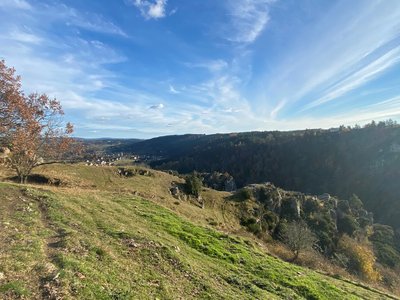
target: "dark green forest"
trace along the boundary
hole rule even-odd
[[[238,187],[253,183],[270,182],[287,190],[292,190],[313,194],[329,193],[345,199],[349,198],[354,194],[361,198],[366,208],[374,213],[374,221],[400,228],[400,188],[399,184],[400,168],[400,126],[390,120],[385,122],[373,122],[364,126],[344,127],[329,130],[315,129],[283,132],[279,131],[204,135],[185,135],[160,137],[136,143],[126,143],[110,148],[112,152],[122,151],[155,156],[162,158],[151,162],[151,167],[167,170],[175,170],[181,173],[188,173],[194,170],[201,172],[226,172],[233,176]]]

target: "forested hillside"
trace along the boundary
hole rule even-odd
[[[164,160],[152,162],[152,166],[162,169],[171,169],[185,173],[194,170],[202,172],[227,172],[233,176],[238,187],[248,184],[269,181],[285,189],[317,194],[326,192],[345,198],[355,194],[361,198],[367,209],[373,211],[376,221],[400,228],[400,208],[398,179],[400,174],[400,127],[391,121],[377,123],[373,122],[361,128],[357,126],[353,128],[343,127],[338,129],[326,130],[319,129],[283,132],[256,132],[227,134],[170,136],[157,138],[134,144],[126,144],[112,148],[112,151],[128,151],[144,154],[151,154],[164,157]]]

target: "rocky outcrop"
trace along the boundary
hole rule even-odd
[[[200,174],[203,179],[203,185],[213,189],[222,191],[233,192],[237,190],[236,182],[235,181],[233,177],[228,173],[212,172],[214,173],[202,173]]]
[[[281,221],[288,222],[298,220],[304,220],[310,228],[320,235],[321,239],[321,247],[329,253],[334,249],[332,239],[339,236],[343,233],[354,232],[354,230],[361,230],[367,226],[373,224],[373,216],[360,206],[350,205],[348,200],[341,200],[326,193],[318,196],[305,194],[304,193],[288,191],[278,188],[271,183],[266,183],[249,185],[238,191],[234,199],[238,200],[245,201],[246,205],[242,205],[242,224],[251,224],[254,219],[258,227],[273,235],[278,231]]]
[[[236,184],[233,178],[234,177],[230,177],[225,181],[224,186],[225,184],[225,191],[230,192],[236,191],[237,187],[236,188]]]
[[[124,177],[131,177],[136,175],[145,176],[154,176],[154,174],[149,170],[144,169],[126,168],[120,167],[122,168],[118,168],[117,172],[119,176]]]

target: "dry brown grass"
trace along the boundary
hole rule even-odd
[[[1,181],[5,181],[8,178],[15,175],[13,171],[5,167],[4,165],[0,164],[0,179]]]
[[[227,200],[231,193],[221,192],[206,188],[203,188],[202,195],[205,205],[203,209],[197,204],[197,200],[190,198],[186,200],[179,200],[172,196],[169,191],[172,186],[176,184],[184,184],[183,179],[164,172],[154,170],[136,166],[128,166],[129,169],[149,171],[150,175],[141,175],[137,174],[131,177],[124,177],[119,176],[117,167],[102,167],[86,166],[81,164],[73,165],[68,165],[56,164],[54,165],[45,165],[36,169],[34,173],[53,178],[58,179],[62,182],[61,187],[43,186],[43,188],[61,191],[78,195],[86,194],[88,190],[114,192],[117,194],[128,194],[138,196],[152,201],[175,212],[200,225],[209,226],[224,232],[236,232],[242,229],[239,223],[238,216],[238,204]]]

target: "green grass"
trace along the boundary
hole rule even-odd
[[[18,297],[29,296],[29,293],[22,282],[16,281],[10,281],[10,282],[0,285],[0,293],[4,294],[8,294],[14,296],[14,297]]]
[[[172,180],[179,180],[158,172],[155,177],[135,176],[129,179],[120,179],[111,168],[99,169],[83,167],[57,166],[54,172],[63,178],[75,182],[76,186],[61,188],[0,184],[0,271],[3,275],[0,279],[0,299],[37,299],[57,297],[64,299],[384,299],[390,296],[374,289],[343,280],[327,276],[280,260],[269,255],[256,243],[245,235],[228,234],[215,229],[236,229],[232,213],[236,208],[223,200],[226,194],[208,190],[204,192],[207,207],[203,210],[188,202],[181,201],[179,206],[173,203],[177,200],[167,193]],[[78,177],[83,179],[79,185]],[[210,226],[210,219],[214,225]]]

